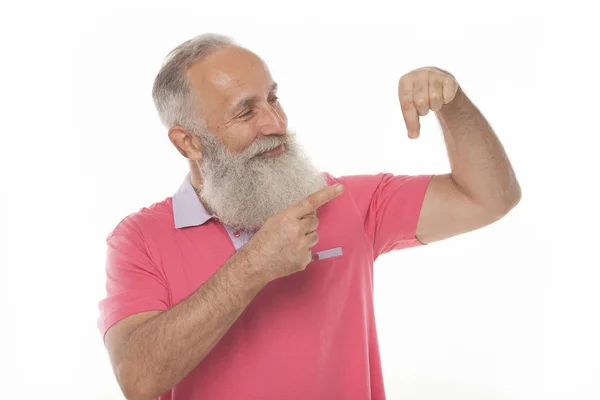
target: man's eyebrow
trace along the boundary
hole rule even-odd
[[[237,102],[235,106],[232,109],[231,114],[234,115],[246,107],[251,105],[256,102],[260,101],[260,97],[255,95],[256,96],[251,96],[243,99]],[[276,82],[274,82],[269,88],[269,93],[273,92],[277,92],[278,86]]]

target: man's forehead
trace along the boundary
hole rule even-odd
[[[221,71],[216,71],[213,80],[216,86],[228,86],[232,85],[233,81],[233,79],[230,75],[225,72]]]
[[[231,112],[243,99],[258,95],[269,88],[273,83],[270,73],[266,65],[259,57],[248,51],[241,51],[234,49],[226,49],[213,54],[192,67],[188,72],[192,85],[196,91],[203,94],[204,100],[202,106],[204,112],[213,113],[219,109],[223,112]]]
[[[244,49],[236,48],[226,48],[218,51],[210,55],[205,59],[193,65],[188,71],[189,79],[202,89],[231,90],[242,86],[246,83],[254,83],[270,78],[270,74],[266,65],[259,57]]]

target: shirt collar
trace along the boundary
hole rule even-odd
[[[199,199],[191,182],[191,178],[190,173],[188,173],[177,191],[172,197],[172,205],[174,218],[175,228],[182,228],[202,225],[212,217],[206,210],[202,203]]]

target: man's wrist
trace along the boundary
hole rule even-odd
[[[440,110],[436,112],[436,114],[440,120],[444,121],[457,115],[468,106],[469,102],[468,98],[459,85],[456,94],[453,100],[449,104],[444,104]]]
[[[262,266],[257,255],[253,253],[251,249],[247,247],[244,247],[236,252],[234,256],[234,267],[235,273],[249,285],[249,286],[260,290],[273,279],[272,277],[267,274],[267,269]]]

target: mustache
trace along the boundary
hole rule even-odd
[[[282,134],[274,134],[260,138],[255,139],[248,147],[241,152],[240,156],[244,159],[250,159],[257,156],[261,154],[272,150],[288,142],[290,134],[289,132],[286,132]]]

